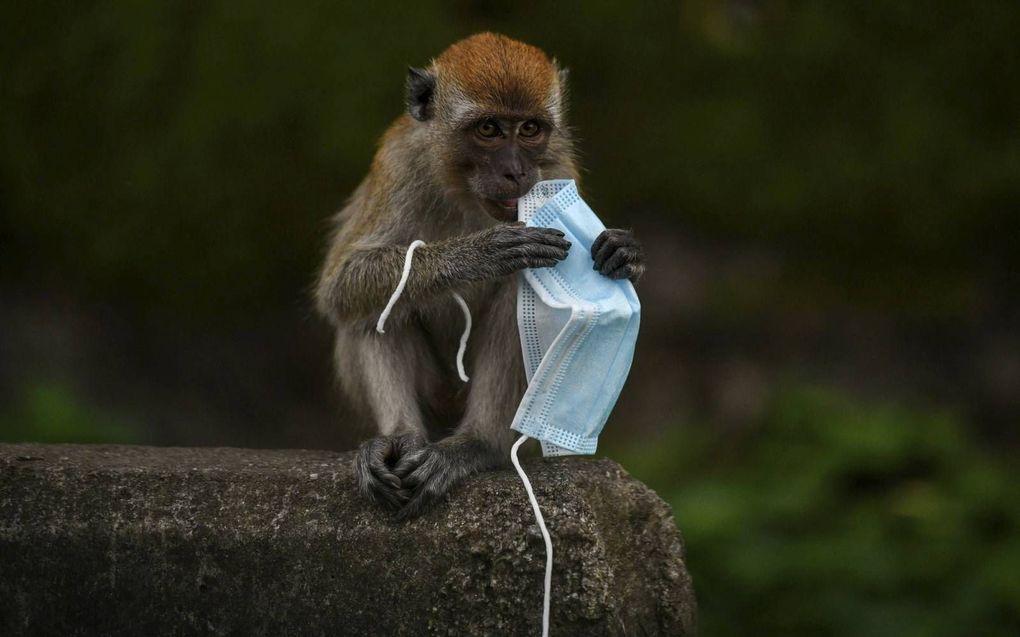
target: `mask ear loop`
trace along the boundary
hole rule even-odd
[[[458,293],[454,291],[452,295],[460,307],[465,317],[465,326],[461,336],[456,361],[459,377],[464,382],[468,382],[469,378],[466,373],[464,366],[464,357],[468,340],[472,327],[472,318],[469,307],[463,297]]]
[[[376,329],[379,334],[384,334],[385,323],[403,292],[405,288],[411,271],[413,254],[418,247],[426,245],[423,240],[415,240],[409,246],[406,253],[401,276],[395,289],[378,319]],[[464,365],[464,356],[466,352],[466,348],[472,327],[472,319],[469,307],[461,295],[454,291],[452,295],[464,314],[465,320],[465,327],[461,337],[456,360],[458,375],[463,382],[468,382],[469,378],[466,373]]]
[[[537,522],[544,540],[546,553],[546,562],[544,582],[544,591],[542,629],[542,637],[548,637],[549,633],[551,593],[551,584],[553,560],[553,549],[550,535],[547,529],[535,495],[533,491],[532,486],[517,457],[518,448],[528,439],[528,435],[522,435],[512,446],[510,456],[512,462],[524,485]]]
[[[518,459],[517,454],[519,448],[529,437],[523,434],[511,447],[511,461],[523,483],[545,543],[546,557],[542,626],[542,637],[548,637],[550,620],[551,586],[553,559],[553,549],[551,539],[531,484]],[[408,246],[401,276],[395,289],[378,320],[376,330],[380,335],[385,333],[384,327],[386,321],[403,292],[410,274],[414,250],[426,244],[420,240],[416,240]],[[465,329],[461,336],[457,359],[458,374],[465,383],[469,380],[464,368],[463,360],[472,325],[472,319],[469,307],[461,295],[456,292],[451,293],[463,312],[465,319]]]

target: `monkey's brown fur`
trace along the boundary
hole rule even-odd
[[[410,69],[408,110],[383,136],[369,172],[336,218],[336,230],[315,292],[318,308],[336,327],[335,361],[345,391],[374,420],[380,435],[363,444],[355,469],[363,493],[396,508],[401,518],[420,514],[468,474],[505,463],[514,435],[509,426],[526,385],[515,313],[517,270],[550,266],[566,256],[569,245],[558,231],[497,221],[540,179],[578,178],[572,142],[564,121],[563,74],[542,50],[493,33],[481,33],[452,45],[425,70]],[[612,241],[600,263],[605,266],[615,253],[613,277],[636,277],[641,271],[640,252],[632,240]],[[465,361],[471,380],[465,384],[457,377],[454,358],[464,319],[449,292],[457,291],[466,299],[475,321]],[[388,320],[385,334],[375,333],[375,323],[399,279],[408,245],[417,238],[427,243],[415,251],[408,284]],[[500,137],[481,137],[479,121],[499,128]],[[539,126],[540,134],[526,136],[529,121]]]
[[[450,83],[461,89],[471,98],[487,105],[495,110],[535,112],[545,107],[545,101],[554,91],[558,92],[556,68],[544,52],[533,46],[503,36],[490,33],[482,33],[453,44],[434,61],[441,78],[449,78]]]

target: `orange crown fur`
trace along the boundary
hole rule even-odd
[[[484,108],[502,112],[530,112],[555,110],[559,102],[559,84],[558,71],[554,63],[541,49],[499,34],[486,32],[473,35],[450,46],[433,62],[441,85],[447,82],[466,97]]]

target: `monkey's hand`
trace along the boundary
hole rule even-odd
[[[408,490],[409,499],[396,514],[397,519],[404,520],[419,516],[445,497],[452,487],[468,476],[483,470],[490,469],[502,464],[500,455],[479,441],[469,437],[456,434],[418,450],[405,457],[393,470],[399,476],[404,490]]]
[[[461,262],[474,270],[468,278],[487,279],[508,275],[527,268],[551,267],[566,257],[571,244],[564,237],[564,233],[556,229],[540,227],[527,227],[521,221],[509,224],[501,224],[464,238],[468,250]]]
[[[592,244],[591,254],[594,262],[593,268],[609,278],[616,279],[628,278],[635,283],[645,271],[644,256],[641,244],[636,240],[631,231],[620,229],[607,229],[600,234]]]
[[[361,445],[353,463],[354,476],[359,490],[366,497],[397,510],[409,500],[409,491],[403,488],[402,482],[395,469],[409,457],[425,447],[427,442],[421,435],[413,433],[393,436],[380,436],[368,440]]]

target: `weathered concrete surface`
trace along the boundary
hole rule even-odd
[[[537,635],[540,631],[544,548],[523,489],[512,470],[489,473],[467,482],[446,504],[421,519],[401,524],[362,502],[352,490],[349,453],[61,445],[0,445],[0,635],[161,635],[166,634],[305,635]],[[526,462],[553,536],[555,553],[552,635],[687,635],[693,632],[695,605],[681,538],[663,501],[610,460],[563,458]]]

